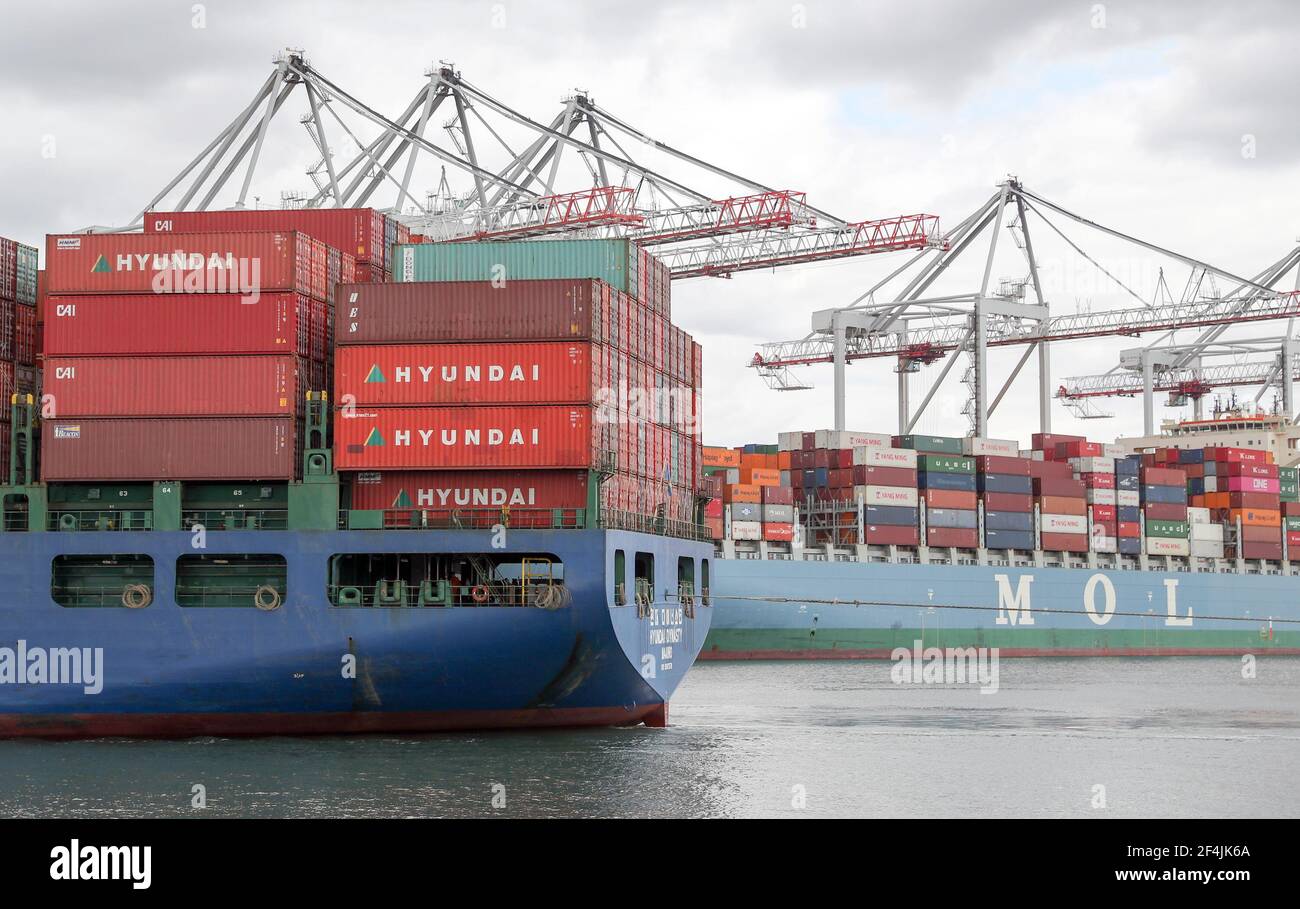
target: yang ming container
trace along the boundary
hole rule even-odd
[[[300,358],[290,355],[274,356],[146,357],[47,357],[43,388],[57,417],[212,416],[272,416],[297,412],[307,380]]]
[[[234,420],[221,418],[134,418],[48,419],[42,422],[41,473],[45,481],[256,480],[292,480],[297,464],[294,417],[265,417]]]
[[[309,353],[309,297],[296,293],[262,293],[254,303],[245,303],[240,296],[229,294],[100,294],[60,296],[51,302],[44,326],[46,352],[51,356],[118,355]]]
[[[351,346],[337,348],[335,359],[335,390],[338,395],[351,395],[358,405],[488,404],[501,403],[590,403],[597,388],[589,343],[544,342],[531,344],[442,344]]]
[[[302,232],[250,232],[246,233],[140,234],[96,234],[52,235],[47,238],[45,292],[49,295],[95,293],[233,293],[252,300],[261,292],[295,291],[324,299],[326,290],[325,257],[314,256],[313,247],[321,244]]]
[[[525,406],[521,407],[395,407],[356,410],[352,416],[338,411],[334,428],[336,468],[343,470],[464,468],[586,468],[593,465],[595,409],[589,406]]]
[[[337,290],[336,344],[417,343],[528,340],[593,340],[593,313],[601,312],[602,297],[608,301],[609,288],[591,280],[515,280],[500,288],[481,281],[468,282],[342,285]],[[598,330],[594,340],[602,340]]]

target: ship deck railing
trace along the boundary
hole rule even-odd
[[[47,517],[47,529],[53,531],[148,531],[153,529],[153,512],[149,509],[91,510],[73,509],[75,510],[49,510]],[[6,526],[6,530],[26,530],[26,514],[22,513],[22,526]]]
[[[449,509],[340,510],[337,527],[346,530],[453,530],[469,529],[492,530],[496,528],[551,530],[582,530],[591,527],[588,509],[514,508]],[[707,526],[686,521],[613,509],[600,509],[596,526],[602,529],[625,530],[704,542],[711,540]]]
[[[182,526],[187,530],[193,530],[196,525],[200,526],[209,531],[232,530],[283,530],[289,527],[289,516],[287,508],[274,509],[184,509],[182,515]]]
[[[341,608],[397,608],[524,607],[555,606],[565,601],[567,592],[561,579],[544,583],[523,583],[518,579],[499,579],[483,585],[464,583],[450,585],[446,601],[421,597],[421,584],[414,582],[375,584],[329,584],[327,590],[330,605]],[[486,599],[475,599],[475,588],[486,588]],[[348,601],[345,594],[354,598]],[[381,586],[385,590],[381,597]]]

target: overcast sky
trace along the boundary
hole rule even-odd
[[[913,2],[499,2],[72,2],[51,2],[6,7],[0,39],[0,234],[38,245],[46,233],[125,223],[249,101],[283,46],[303,47],[315,68],[376,109],[393,116],[408,104],[434,61],[452,61],[468,80],[538,120],[550,120],[575,88],[660,140],[767,185],[806,191],[811,204],[850,220],[929,211],[952,227],[988,197],[1006,174],[1080,214],[1248,276],[1283,256],[1300,238],[1300,119],[1296,115],[1300,5],[1293,2]],[[896,254],[674,284],[674,319],[705,344],[706,433],[712,442],[774,441],[777,430],[820,428],[831,423],[830,367],[805,369],[814,391],[770,392],[745,364],[761,342],[804,336],[813,310],[846,304],[903,260]],[[1044,227],[1039,227],[1053,312],[1138,305],[1131,295],[1092,272]],[[270,140],[251,195],[271,206],[283,189],[303,189],[312,155],[296,102]],[[1187,270],[1061,222],[1069,237],[1149,300],[1162,264],[1174,296],[1182,292]],[[850,369],[849,428],[894,431],[896,389],[891,363],[869,360]],[[1024,440],[1037,428],[1034,370],[1029,367],[992,418],[990,435]],[[1052,358],[1056,377],[1104,371],[1130,341],[1057,345]],[[959,367],[917,429],[956,436],[966,432]],[[1139,408],[1121,400],[1116,419],[1080,422],[1055,403],[1054,428],[1107,439],[1139,429]],[[1024,260],[1004,233],[994,278],[1023,277]],[[953,271],[943,291],[974,291],[983,261]],[[991,359],[995,380],[1008,373],[1018,354],[999,350]],[[934,369],[911,380],[918,402]],[[435,187],[436,170],[416,176],[421,191]],[[1275,334],[1282,326],[1256,325],[1241,336]],[[232,204],[239,180],[215,204]]]

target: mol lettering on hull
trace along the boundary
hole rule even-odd
[[[895,647],[911,647],[916,639],[937,647],[999,647],[1002,656],[1118,656],[1129,655],[1300,654],[1300,586],[1294,576],[1101,570],[1043,567],[1021,570],[983,566],[719,559],[713,563],[712,589],[718,596],[713,627],[701,658],[711,659],[798,658],[887,658]]]

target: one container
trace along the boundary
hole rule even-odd
[[[251,300],[263,292],[294,291],[324,298],[326,278],[323,261],[317,274],[313,258],[313,246],[319,243],[305,234],[289,232],[189,234],[99,234],[53,235],[47,237],[45,292],[49,295],[95,293],[133,294],[140,293],[232,293]]]
[[[170,480],[283,480],[293,478],[298,462],[295,450],[295,420],[291,417],[250,417],[237,420],[218,418],[148,418],[50,419],[42,422],[41,473],[45,481]]]
[[[569,509],[587,507],[589,473],[585,470],[553,471],[448,471],[377,471],[357,473],[351,476],[351,506],[356,510],[509,508],[513,509],[558,508]]]
[[[602,387],[594,368],[590,343],[545,342],[541,343],[498,343],[343,346],[335,354],[335,395],[351,395],[357,405],[398,405],[531,403],[591,403]]]
[[[44,378],[44,394],[52,396],[50,404],[57,417],[216,416],[258,416],[291,415],[299,411],[306,380],[301,359],[292,355],[266,356],[154,357],[47,357]]]
[[[337,344],[422,343],[488,341],[587,340],[604,341],[599,315],[610,290],[594,280],[516,280],[499,287],[483,281],[436,283],[339,285],[336,296],[335,340]]]
[[[245,303],[235,294],[198,294],[68,295],[52,299],[44,325],[45,353],[58,356],[101,355],[234,354],[285,353],[308,354],[308,296],[296,293],[264,293],[253,303]]]

